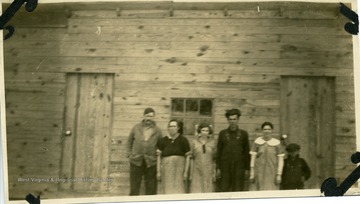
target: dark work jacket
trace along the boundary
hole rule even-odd
[[[217,168],[220,168],[222,162],[235,162],[242,169],[250,170],[250,161],[248,133],[244,130],[238,128],[234,131],[232,131],[228,128],[223,130],[219,134],[217,148],[217,154],[216,158]]]
[[[306,181],[307,180],[309,179],[311,175],[311,171],[307,164],[305,160],[297,156],[296,158],[292,159],[288,158],[284,160],[284,165],[282,177],[281,189],[303,189],[304,187],[304,182],[302,181],[302,177],[304,177]]]

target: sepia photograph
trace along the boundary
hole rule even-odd
[[[343,28],[350,21],[340,10],[339,2],[257,1],[62,1],[51,2],[43,0],[31,13],[25,9],[25,3],[6,24],[14,27],[13,34],[3,41],[3,90],[5,98],[0,101],[6,110],[0,117],[7,125],[2,130],[6,193],[9,201],[24,201],[27,194],[40,196],[42,201],[88,198],[87,202],[108,197],[112,202],[201,199],[234,197],[241,198],[292,197],[321,196],[320,188],[325,179],[334,177],[339,185],[358,166],[349,159],[357,150],[354,66],[358,46],[354,36]],[[12,1],[2,2],[2,12],[10,8]],[[343,6],[356,11],[356,4],[348,1]],[[3,36],[12,31],[4,29]]]

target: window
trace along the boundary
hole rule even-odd
[[[198,124],[198,125],[204,122],[206,122],[213,125],[213,99],[203,99],[183,98],[173,98],[171,102],[171,114],[172,118],[184,122],[184,136],[193,136],[195,133],[195,125]]]

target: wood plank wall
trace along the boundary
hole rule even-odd
[[[56,183],[18,182],[18,178],[37,177],[59,177],[59,171],[65,95],[66,73],[115,73],[113,127],[110,147],[109,176],[114,178],[109,190],[98,194],[128,195],[129,165],[124,153],[127,136],[132,126],[141,120],[143,109],[151,105],[156,111],[156,120],[165,133],[166,124],[170,117],[171,97],[214,98],[214,108],[215,134],[228,125],[224,116],[225,110],[236,107],[244,112],[239,125],[248,131],[252,141],[260,134],[260,123],[271,120],[275,125],[275,131],[280,134],[280,75],[336,76],[336,162],[336,178],[342,180],[354,167],[349,161],[349,155],[355,151],[355,128],[352,50],[352,37],[343,30],[345,19],[337,12],[338,4],[304,3],[195,3],[191,4],[162,2],[118,3],[66,4],[42,4],[32,13],[19,11],[10,23],[16,27],[15,35],[4,43],[7,128],[10,197],[22,199],[30,190],[36,194],[40,193],[45,198],[54,198],[58,195]]]

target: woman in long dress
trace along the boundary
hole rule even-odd
[[[283,168],[284,163],[284,159],[285,153],[281,143],[278,139],[272,137],[273,124],[269,122],[264,122],[261,127],[263,132],[263,136],[259,137],[255,140],[253,144],[250,152],[251,156],[250,169],[250,182],[255,183],[255,190],[279,190],[279,185],[281,182],[281,176]]]
[[[190,177],[191,182],[190,189],[190,193],[198,193],[215,192],[215,184],[216,172],[215,163],[216,147],[216,143],[215,139],[211,136],[212,132],[212,128],[209,124],[203,123],[196,129],[197,133],[196,137],[192,142],[191,147],[192,145],[192,155]]]
[[[157,176],[160,181],[160,187],[164,194],[177,194],[186,193],[185,183],[188,179],[190,162],[190,154],[191,154],[189,141],[182,134],[182,123],[175,120],[171,120],[168,124],[168,129],[169,135],[159,139],[158,144],[158,169]]]

